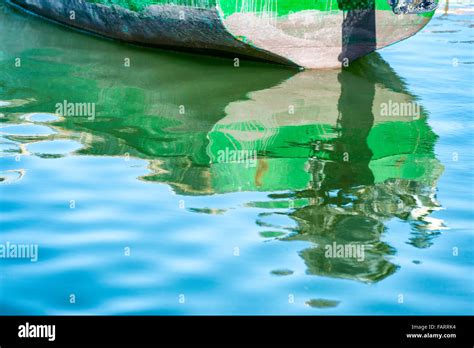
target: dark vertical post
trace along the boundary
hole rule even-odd
[[[345,68],[353,60],[375,50],[376,48],[376,13],[375,0],[338,0],[339,8],[344,11],[344,17],[342,29],[342,50],[339,59]]]

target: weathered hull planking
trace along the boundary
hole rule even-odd
[[[229,55],[237,57],[248,57],[307,68],[333,68],[338,67],[373,51],[412,36],[428,23],[435,11],[418,14],[395,15],[386,0],[361,0],[357,1],[325,0],[318,1],[308,0],[67,0],[9,0],[14,4],[39,15],[67,25],[115,39],[135,44],[156,47],[165,47]]]

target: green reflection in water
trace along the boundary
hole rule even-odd
[[[268,210],[258,216],[257,223],[265,228],[261,235],[265,238],[278,238],[283,241],[304,240],[315,245],[300,252],[309,274],[371,282],[376,282],[394,273],[398,267],[389,260],[396,250],[381,240],[387,221],[394,218],[408,221],[414,227],[410,243],[421,248],[430,246],[438,225],[426,217],[439,207],[435,194],[436,183],[443,170],[433,153],[437,137],[427,123],[425,110],[397,116],[393,105],[416,105],[416,98],[408,92],[399,77],[376,53],[359,60],[343,71],[298,72],[254,63],[235,69],[227,61],[165,53],[160,54],[81,36],[81,40],[73,40],[76,33],[30,20],[21,27],[8,16],[0,27],[8,40],[17,40],[16,51],[1,52],[0,68],[2,72],[0,91],[2,100],[26,101],[11,107],[2,122],[16,121],[23,113],[44,112],[54,113],[56,104],[64,101],[96,103],[97,115],[93,121],[83,117],[67,117],[53,123],[63,137],[81,141],[85,146],[77,153],[98,156],[132,156],[149,160],[150,174],[140,179],[170,185],[176,193],[183,195],[206,195],[245,191],[269,192],[268,201],[248,202],[248,206]],[[366,246],[364,259],[325,257],[325,246],[334,243],[343,245],[352,244]],[[289,228],[273,224],[270,217],[282,213],[296,222],[297,227]],[[12,60],[21,54],[22,69],[12,67]],[[131,68],[123,66],[124,57],[130,58]],[[208,214],[215,213],[211,208],[194,211]]]

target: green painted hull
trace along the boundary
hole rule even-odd
[[[433,13],[398,16],[393,13],[386,0],[341,1],[287,0],[70,0],[66,3],[60,0],[11,0],[11,2],[37,14],[73,27],[85,30],[111,38],[141,45],[196,51],[211,54],[226,55],[235,58],[252,58],[308,68],[334,68],[344,65],[379,48],[398,42],[418,32],[430,19]]]

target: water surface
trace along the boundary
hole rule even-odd
[[[442,10],[421,33],[410,39],[363,58],[342,71],[297,71],[263,63],[243,62],[238,69],[228,60],[137,48],[81,34],[10,9],[2,2],[0,6],[0,243],[37,244],[39,252],[37,263],[24,259],[0,259],[0,314],[473,314],[473,241],[472,228],[473,170],[472,135],[473,85],[472,8],[457,4],[445,16]],[[326,256],[327,245],[352,245],[365,248],[363,258]],[[95,107],[95,115],[58,115],[58,103],[86,103]],[[404,105],[406,112],[395,111]]]

